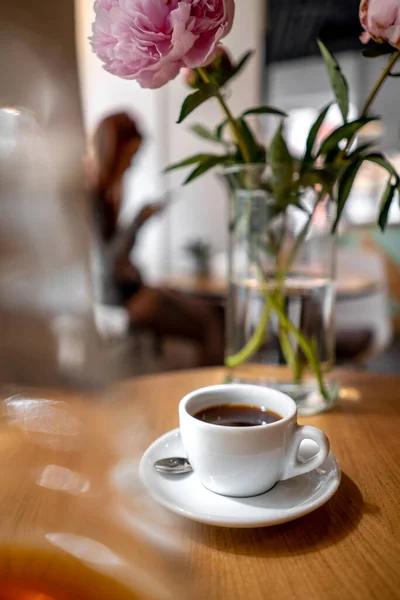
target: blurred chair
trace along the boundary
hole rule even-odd
[[[354,360],[360,363],[365,363],[384,351],[390,343],[393,332],[388,299],[388,292],[387,277],[384,262],[376,251],[353,248],[339,248],[337,260],[337,277],[338,283],[342,280],[360,282],[359,290],[355,285],[351,294],[343,294],[338,297],[336,315],[336,329],[338,345],[337,350],[339,362]]]
[[[388,290],[395,333],[400,335],[400,225],[395,225],[388,228],[383,233],[376,229],[372,230],[369,235],[364,238],[363,243],[364,247],[378,254],[382,260],[387,274],[388,282]]]

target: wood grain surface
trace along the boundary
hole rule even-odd
[[[311,514],[296,521],[275,527],[250,530],[223,529],[185,521],[183,533],[190,541],[189,557],[193,569],[199,569],[208,585],[208,598],[236,600],[282,598],[317,600],[370,599],[400,599],[400,379],[390,377],[343,371],[338,374],[343,385],[341,404],[330,413],[300,420],[302,424],[311,424],[324,430],[330,438],[332,450],[338,459],[343,472],[342,483],[336,495],[323,507]],[[178,425],[177,405],[183,395],[195,388],[224,381],[224,371],[215,369],[145,378],[125,384],[128,393],[146,408],[153,438]]]
[[[343,480],[337,493],[324,507],[294,522],[269,528],[238,530],[205,526],[178,517],[157,506],[140,487],[137,477],[137,467],[141,454],[152,441],[178,424],[177,406],[182,396],[195,388],[224,381],[224,369],[206,369],[141,378],[121,383],[102,397],[46,392],[47,403],[39,398],[31,400],[22,398],[3,403],[0,416],[0,507],[0,549],[18,542],[60,547],[92,564],[100,558],[112,576],[115,563],[106,559],[117,554],[135,566],[127,571],[149,592],[151,585],[166,585],[176,599],[254,600],[290,598],[297,600],[391,599],[400,597],[400,379],[346,371],[338,373],[343,386],[341,403],[333,412],[299,421],[322,428],[330,438],[332,448],[343,470]],[[177,559],[176,550],[181,544],[187,560]],[[82,537],[86,540],[82,557]],[[139,598],[156,596],[139,594]]]

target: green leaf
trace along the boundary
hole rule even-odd
[[[312,154],[315,143],[320,129],[332,104],[330,103],[323,109],[314,123],[310,130],[307,140],[306,145],[306,149],[304,157],[304,162],[309,162],[312,158]]]
[[[165,173],[191,165],[196,163],[201,162],[210,158],[216,157],[216,155],[208,154],[197,154],[181,161],[168,166],[164,170]]]
[[[385,229],[394,195],[400,184],[400,176],[387,158],[379,153],[374,153],[366,156],[365,160],[372,162],[380,166],[386,170],[390,176],[390,177],[382,197],[380,213],[378,221],[380,227],[382,231]]]
[[[352,160],[356,157],[364,153],[365,151],[370,149],[374,144],[374,142],[368,142],[364,144],[362,144],[359,146],[351,153],[346,157],[346,160]]]
[[[271,142],[269,152],[269,158],[273,175],[273,187],[279,204],[287,204],[292,181],[294,166],[294,162],[283,136],[283,121],[278,128]]]
[[[254,53],[254,51],[247,51],[242,57],[236,64],[231,65],[227,68],[220,68],[212,72],[208,71],[208,75],[211,81],[215,84],[220,88],[222,88],[242,71],[248,61]]]
[[[276,132],[271,142],[270,147],[269,153],[270,159],[272,165],[276,165],[285,164],[290,165],[290,171],[293,172],[293,160],[283,136],[283,123],[281,123]]]
[[[391,206],[397,186],[392,184],[388,182],[382,197],[380,213],[378,221],[379,226],[382,231],[384,231],[386,227],[388,219]]]
[[[179,124],[190,114],[198,107],[210,98],[216,95],[218,88],[215,84],[211,83],[209,84],[204,84],[199,90],[194,93],[187,96],[183,103],[178,121],[176,122]]]
[[[339,146],[333,148],[326,154],[325,159],[325,165],[330,166],[331,166],[338,164],[336,163],[341,161],[344,155],[344,153],[340,148]]]
[[[219,141],[222,141],[222,137],[224,128],[228,125],[229,121],[230,120],[226,119],[224,121],[217,126],[215,133],[216,136]]]
[[[343,118],[344,123],[347,122],[349,107],[349,98],[347,81],[342,72],[339,65],[333,55],[329,51],[322,41],[318,39],[317,41],[323,58],[327,67],[331,85]]]
[[[221,141],[217,138],[216,133],[215,133],[204,126],[200,124],[194,124],[190,128],[193,133],[199,137],[208,141],[219,143]]]
[[[362,51],[362,56],[369,58],[373,58],[393,53],[393,48],[390,44],[371,43]]]
[[[199,165],[193,170],[184,182],[184,185],[188,184],[201,175],[205,173],[217,165],[220,164],[234,163],[233,157],[229,156],[211,156],[206,159]]]
[[[379,165],[383,168],[394,178],[398,185],[400,181],[399,175],[393,166],[390,162],[386,157],[379,153],[371,153],[365,157],[365,160],[372,162]]]
[[[233,69],[227,75],[221,83],[221,86],[224,85],[238,75],[243,69],[246,65],[248,61],[252,56],[255,52],[252,50],[247,52],[241,57],[241,58]]]
[[[318,168],[312,168],[307,170],[300,174],[299,185],[302,187],[314,187],[319,184],[323,186],[324,190],[328,193],[330,193],[336,179],[335,174],[326,169]]]
[[[317,157],[324,155],[337,148],[339,144],[342,140],[348,140],[352,138],[360,129],[370,122],[379,119],[376,117],[365,117],[343,125],[339,127],[331,134],[325,139],[320,148],[318,152]]]
[[[345,169],[339,180],[338,189],[338,200],[337,213],[335,221],[332,230],[333,234],[336,230],[338,225],[343,211],[348,198],[350,194],[355,180],[359,170],[363,163],[366,157],[359,157],[351,164]]]
[[[251,162],[257,163],[261,162],[265,162],[266,155],[265,152],[265,148],[259,144],[251,130],[247,124],[244,118],[240,118],[238,121],[244,141],[248,150],[250,157]]]
[[[266,106],[262,106],[260,107],[252,108],[245,111],[241,116],[242,118],[249,115],[259,115],[266,114],[277,115],[283,117],[288,117],[287,113],[273,107]]]

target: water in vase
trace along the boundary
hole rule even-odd
[[[324,278],[306,277],[300,275],[290,277],[281,285],[274,279],[261,285],[256,279],[231,280],[228,308],[227,353],[232,381],[262,384],[277,388],[292,396],[297,401],[299,411],[304,414],[316,412],[316,405],[321,399],[319,387],[303,346],[299,341],[299,333],[313,350],[324,378],[329,396],[335,399],[338,391],[336,383],[330,380],[328,375],[334,363],[333,324],[335,292],[333,280]]]

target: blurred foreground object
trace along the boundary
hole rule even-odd
[[[83,157],[84,148],[75,57],[74,4],[71,0],[45,0],[33,6],[28,0],[1,1],[0,46],[3,55],[0,65],[0,231],[0,456],[2,520],[0,526],[0,600],[152,600],[187,597],[180,587],[181,577],[174,568],[180,560],[179,547],[162,516],[141,490],[138,478],[131,474],[129,493],[123,492],[113,474],[123,460],[137,462],[148,442],[145,409],[133,403],[134,394],[128,395],[129,406],[134,406],[134,413],[119,422],[118,403],[125,393],[107,387],[107,402],[97,402],[103,395],[97,386],[109,378],[94,324],[90,263],[90,202],[84,191]],[[97,385],[92,394],[65,387]]]
[[[106,371],[100,364],[103,358],[93,319],[89,259],[88,200],[84,191],[83,159],[84,145],[75,52],[74,4],[65,0],[54,5],[50,2],[42,2],[33,10],[28,0],[18,0],[12,3],[0,0],[1,13],[0,34],[0,48],[3,59],[0,65],[0,314],[0,380],[32,384],[98,384],[104,379]]]
[[[1,475],[0,498],[3,517],[0,524],[0,600],[167,600],[198,597],[192,591],[188,594],[184,563],[179,541],[179,522],[151,501],[141,486],[135,465],[144,447],[149,443],[143,403],[132,405],[132,394],[126,395],[127,400],[108,405],[99,405],[91,395],[60,392],[52,390],[51,399],[42,397],[38,394],[11,396],[0,404]],[[114,398],[126,396],[120,389],[114,392]]]

